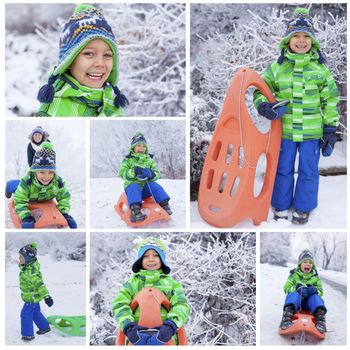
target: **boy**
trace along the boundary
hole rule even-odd
[[[37,246],[35,242],[22,247],[19,251],[19,267],[20,271],[19,278],[20,287],[22,300],[25,302],[21,312],[21,330],[22,340],[26,341],[30,341],[35,338],[34,334],[33,321],[39,329],[36,334],[41,335],[51,331],[48,321],[42,313],[40,307],[40,301],[44,300],[50,308],[54,303],[43,281],[41,272],[40,271],[40,266],[37,260]]]
[[[290,103],[286,106],[275,106],[278,102],[268,103],[265,97],[256,89],[254,93],[254,103],[258,110],[259,114],[270,120],[282,118],[282,141],[272,200],[275,220],[288,218],[288,210],[294,207],[292,223],[297,224],[304,224],[308,222],[310,211],[317,207],[319,180],[318,164],[321,150],[323,156],[327,157],[331,155],[336,141],[336,131],[339,117],[337,106],[339,100],[338,91],[331,73],[325,65],[325,61],[320,50],[320,45],[316,39],[312,22],[308,15],[308,10],[297,8],[295,12],[295,18],[288,23],[286,34],[280,44],[281,56],[261,75],[279,101],[286,100]],[[294,167],[297,150],[299,154],[299,164],[297,181],[294,188]]]
[[[186,299],[182,285],[168,276],[170,269],[166,261],[166,248],[161,240],[150,237],[140,242],[138,246],[137,260],[132,267],[134,274],[123,286],[113,302],[112,307],[113,314],[117,321],[120,328],[124,333],[130,342],[135,345],[163,345],[172,338],[176,341],[176,331],[186,323],[189,313],[189,306]],[[140,290],[146,287],[153,287],[158,289],[166,295],[171,304],[171,310],[168,312],[163,306],[160,311],[163,322],[159,327],[157,334],[150,335],[140,332],[144,327],[138,326],[138,313],[133,314],[129,306],[132,300]]]
[[[323,292],[322,283],[317,273],[313,255],[309,250],[303,250],[298,259],[298,264],[297,268],[290,271],[290,275],[287,280],[284,286],[284,291],[287,295],[285,301],[282,320],[280,326],[281,329],[288,329],[293,323],[293,314],[299,310],[309,310],[316,317],[316,327],[319,332],[324,333],[326,332],[326,320],[325,315],[327,311],[325,304],[322,298]]]
[[[131,145],[129,149],[129,153],[122,162],[119,172],[120,177],[124,180],[124,188],[128,199],[128,203],[131,211],[130,222],[141,222],[145,220],[147,216],[141,212],[142,199],[153,196],[154,200],[171,216],[172,212],[168,203],[170,198],[161,186],[157,183],[155,181],[160,178],[160,173],[153,159],[153,155],[148,153],[148,148],[145,137],[142,133],[137,133],[132,137]]]
[[[60,38],[60,47],[58,64],[51,73],[47,83],[39,89],[38,99],[42,104],[36,116],[78,117],[113,116],[121,116],[124,108],[128,103],[127,99],[119,90],[116,85],[118,80],[118,50],[115,37],[110,26],[102,15],[101,11],[90,5],[78,5],[65,27]]]
[[[57,207],[67,221],[70,228],[75,229],[77,225],[74,219],[69,215],[70,205],[70,194],[63,181],[56,173],[56,155],[54,150],[52,144],[48,142],[44,142],[41,149],[36,152],[34,156],[32,165],[27,175],[19,181],[13,180],[8,182],[6,188],[7,198],[14,192],[14,206],[17,213],[22,222],[22,228],[31,229],[35,227],[35,219],[28,207],[28,202],[38,202],[50,200],[54,198],[57,200]]]

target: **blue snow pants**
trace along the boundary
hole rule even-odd
[[[20,182],[20,180],[9,180],[8,182],[7,180],[6,187],[6,191],[12,194],[15,193],[16,190]]]
[[[288,293],[286,297],[284,306],[291,305],[293,305],[295,310],[296,311],[300,310],[311,311],[312,314],[314,314],[315,310],[320,307],[327,311],[325,304],[323,300],[318,294],[314,294],[302,300],[302,296],[298,292],[294,291],[296,292]]]
[[[147,182],[143,188],[137,183],[131,184],[125,188],[126,195],[127,195],[129,207],[130,206],[135,203],[142,203],[142,199],[149,198],[147,197],[153,196],[154,200],[159,203],[165,200],[169,200],[170,198],[161,185],[155,182]]]
[[[290,140],[282,140],[277,170],[271,204],[276,209],[280,211],[287,210],[292,207],[297,210],[302,211],[310,211],[317,207],[318,201],[319,173],[318,166],[320,155],[320,140],[315,140],[300,142],[294,142]],[[294,169],[297,150],[299,153],[299,161],[297,181],[294,190]]]
[[[46,330],[49,328],[49,324],[47,320],[41,311],[39,303],[33,303],[25,302],[23,307],[21,311],[21,336],[33,336],[34,332],[33,321],[40,330]]]

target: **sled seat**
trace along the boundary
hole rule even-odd
[[[147,288],[143,288],[135,297],[131,302],[130,307],[133,312],[139,307],[140,308],[140,312],[138,324],[141,326],[147,327],[151,330],[156,327],[162,326],[163,322],[160,313],[161,306],[164,306],[169,312],[171,308],[170,302],[168,299],[159,289],[155,288]],[[177,331],[178,345],[187,345],[187,339],[184,327],[182,327]],[[126,336],[120,329],[117,334],[116,341],[116,345],[126,345]],[[163,345],[176,345],[172,339]],[[129,345],[133,345],[130,342]]]
[[[292,335],[301,332],[307,333],[311,335],[317,339],[321,340],[325,339],[325,334],[318,331],[315,325],[316,321],[315,317],[308,311],[301,311],[294,314],[293,319],[293,325],[286,329],[279,329],[279,335]]]
[[[35,229],[50,228],[64,228],[68,227],[68,223],[64,217],[59,211],[54,200],[50,200],[43,202],[30,202],[28,207],[36,221],[35,224]],[[11,218],[16,228],[21,228],[22,222],[17,213],[14,206],[14,198],[9,202],[8,206],[10,213]]]
[[[47,317],[48,322],[54,327],[63,333],[64,333],[71,336],[85,336],[86,334],[86,317],[84,316],[63,316],[54,315]]]
[[[130,221],[130,210],[125,192],[123,192],[119,198],[117,204],[114,205],[115,210],[126,224],[131,227],[140,227],[145,226],[152,223],[156,221],[166,221],[170,220],[170,216],[166,212],[165,210],[156,203],[152,197],[147,198],[142,201],[142,212],[148,216],[144,221],[140,222],[134,222],[136,223]]]

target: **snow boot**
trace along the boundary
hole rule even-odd
[[[45,334],[51,331],[51,329],[49,326],[47,329],[43,330],[38,330],[36,333],[36,334],[41,335]]]
[[[159,205],[166,211],[168,215],[172,215],[172,211],[168,203],[168,200],[165,200],[159,203]]]
[[[10,199],[12,197],[12,193],[8,192],[6,187],[5,192],[5,194],[6,198]]]
[[[131,212],[130,221],[134,223],[136,222],[140,222],[144,221],[147,217],[146,215],[141,212],[141,205],[138,203],[132,203],[130,207]]]
[[[307,223],[309,218],[310,212],[306,212],[297,210],[296,209],[293,213],[292,223],[298,225],[305,224]]]
[[[33,336],[22,336],[22,338],[21,339],[25,341],[30,341],[35,339],[35,337]]]
[[[275,208],[273,208],[274,218],[275,221],[277,221],[281,219],[289,220],[288,219],[288,210],[279,210]]]
[[[288,328],[293,325],[293,323],[294,307],[291,305],[287,305],[289,306],[285,306],[283,310],[283,314],[282,319],[280,324],[280,328],[283,329],[283,330]]]
[[[326,312],[323,308],[317,308],[314,313],[314,315],[316,319],[316,325],[315,325],[317,329],[320,333],[324,333],[327,331],[326,326],[326,320],[325,316]]]

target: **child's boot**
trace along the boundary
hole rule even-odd
[[[159,205],[166,211],[168,215],[172,215],[172,211],[168,203],[168,200],[165,200],[159,203]]]
[[[38,335],[42,335],[47,333],[51,331],[51,329],[49,326],[47,329],[43,330],[39,330],[36,332]]]
[[[282,329],[286,329],[293,325],[294,307],[291,305],[289,305],[284,307],[283,312],[282,320],[280,324],[280,328]]]
[[[295,224],[306,224],[308,221],[310,212],[307,212],[296,210],[293,212],[293,216],[292,223]]]
[[[279,210],[275,208],[273,210],[274,216],[274,220],[279,221],[277,220],[283,219],[287,220],[288,218],[288,210]]]
[[[131,212],[130,221],[135,223],[136,222],[141,222],[145,220],[147,216],[141,212],[141,205],[138,203],[132,203],[130,207]]]
[[[30,341],[35,339],[35,337],[33,336],[22,336],[22,338],[21,339],[25,341]]]
[[[315,325],[317,329],[320,333],[324,333],[327,331],[326,326],[326,320],[325,316],[326,312],[323,308],[317,308],[314,313],[314,315],[316,319],[316,325]]]

